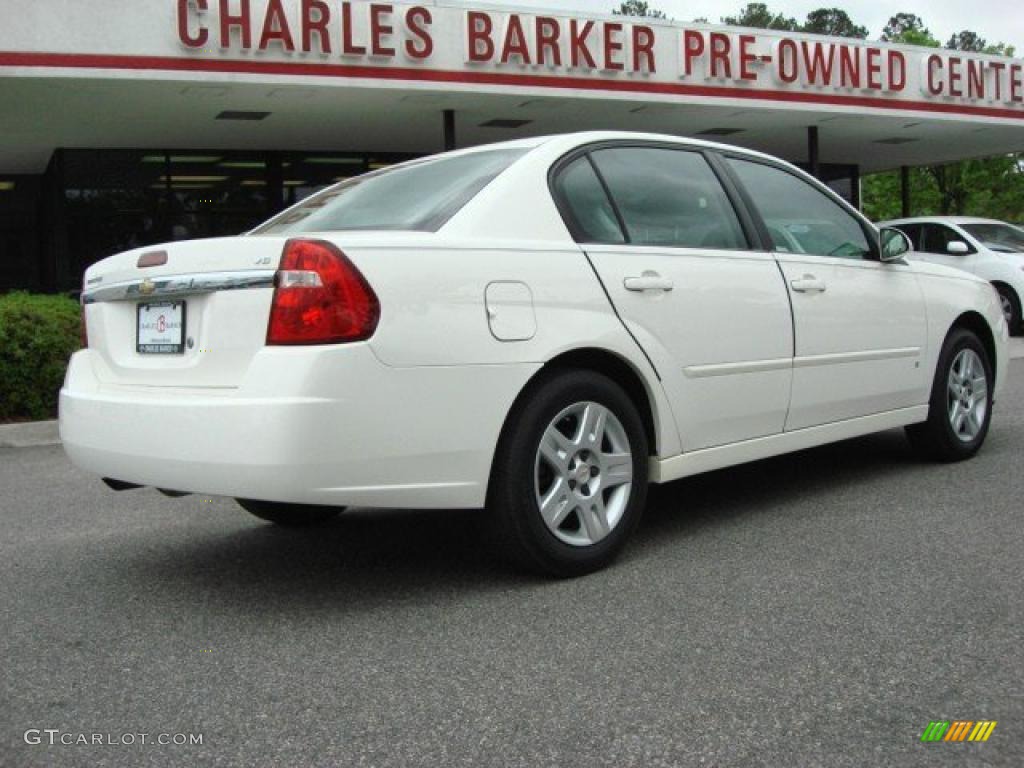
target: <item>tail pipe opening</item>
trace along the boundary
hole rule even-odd
[[[105,477],[101,481],[114,491],[121,491],[137,489],[143,487],[140,485]]]

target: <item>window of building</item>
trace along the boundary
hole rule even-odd
[[[11,288],[36,288],[40,286],[42,278],[36,256],[39,244],[38,213],[41,180],[39,176],[21,175],[0,176],[0,290]]]
[[[170,239],[170,209],[162,176],[166,173],[164,156],[125,150],[63,150],[59,158],[60,177],[54,181],[63,186],[63,211],[58,213],[59,222],[65,229],[69,268],[77,277],[92,263],[114,253]]]
[[[58,275],[47,278],[59,288],[79,287],[82,273],[90,264],[115,253],[168,241],[238,235],[249,231],[289,207],[343,180],[415,158],[408,154],[368,155],[364,153],[315,152],[246,152],[222,150],[58,150],[47,176],[61,204],[47,217],[55,234],[42,261],[58,265]]]

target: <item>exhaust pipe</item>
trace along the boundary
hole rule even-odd
[[[174,498],[178,498],[188,496],[192,493],[172,490],[160,488],[156,488],[160,493],[168,497]]]
[[[121,491],[137,489],[143,487],[141,485],[104,477],[101,481],[114,491]]]
[[[145,486],[142,485],[104,477],[101,481],[114,491],[121,491],[137,489]],[[160,493],[168,497],[175,498],[185,497],[191,495],[191,493],[161,488],[156,488]]]

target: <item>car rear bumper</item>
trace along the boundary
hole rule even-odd
[[[508,408],[537,365],[395,368],[382,364],[365,343],[331,347],[267,348],[256,355],[239,388],[182,388],[119,386],[102,383],[94,374],[91,350],[80,351],[72,359],[60,400],[60,436],[74,465],[103,477],[165,489],[276,501],[353,506],[428,508],[469,508],[483,506],[494,448]]]

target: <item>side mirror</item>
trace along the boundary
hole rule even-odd
[[[913,250],[912,243],[905,233],[895,228],[886,227],[881,229],[880,236],[880,260],[885,263],[897,262]]]
[[[967,255],[970,251],[968,245],[962,241],[952,241],[947,244],[947,253],[955,255]]]

